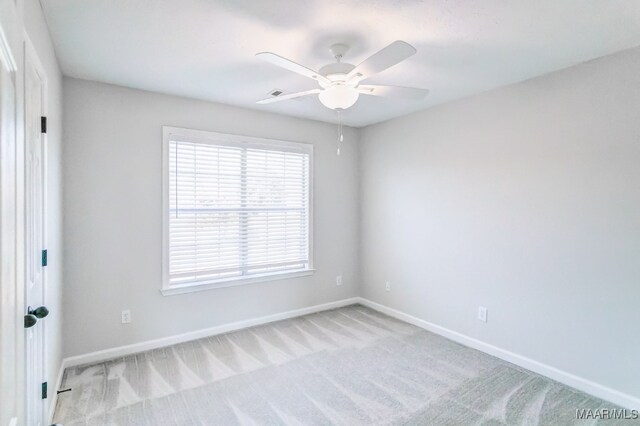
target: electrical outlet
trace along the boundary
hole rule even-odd
[[[123,310],[121,313],[121,320],[122,324],[127,324],[131,322],[131,311],[129,310]]]
[[[485,307],[480,306],[478,309],[478,320],[479,320],[486,323],[488,320],[488,309]]]
[[[386,281],[385,286],[385,288],[387,292],[391,291],[391,283],[390,281]]]
[[[336,275],[336,286],[341,286],[342,284],[342,275],[338,275],[337,277]]]

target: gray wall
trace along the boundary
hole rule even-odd
[[[65,198],[65,314],[70,320],[65,323],[65,355],[70,356],[173,335],[231,322],[347,298],[357,295],[358,239],[358,147],[356,130],[347,129],[342,155],[336,156],[336,126],[332,125],[86,81],[65,78]],[[317,270],[314,276],[218,289],[172,296],[161,296],[161,125],[166,125],[277,139],[314,143],[314,265]],[[120,312],[126,308],[131,309],[133,322],[125,326],[120,323]],[[335,286],[335,276],[343,274],[343,286]]]
[[[24,24],[26,32],[41,62],[47,77],[47,103],[48,121],[47,144],[47,214],[46,219],[49,260],[46,278],[46,303],[51,313],[44,323],[47,354],[46,370],[48,383],[55,385],[62,359],[62,351],[63,334],[62,330],[63,316],[62,304],[63,288],[63,237],[62,228],[63,224],[62,157],[62,129],[63,117],[62,75],[58,65],[53,46],[39,1],[35,0],[24,1]],[[53,399],[49,397],[49,402]]]
[[[640,396],[640,310],[637,305],[640,300],[640,52],[637,48],[529,81],[365,128],[361,134],[362,296],[423,319],[629,394]],[[476,319],[478,305],[489,308],[489,321],[485,324]],[[385,280],[392,281],[392,291],[384,291]]]

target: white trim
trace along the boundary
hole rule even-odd
[[[15,59],[11,51],[9,43],[1,25],[0,27],[0,61],[3,62],[10,73],[15,73],[18,69]]]
[[[315,273],[315,269],[305,269],[303,270],[284,272],[279,272],[268,274],[255,275],[248,277],[244,276],[224,279],[211,282],[199,283],[192,283],[181,285],[174,285],[160,290],[162,295],[166,296],[196,292],[212,289],[251,284],[270,281],[290,279],[293,278],[310,276]]]
[[[2,314],[0,329],[0,381],[6,386],[0,390],[5,396],[0,403],[0,417],[4,419],[9,418],[8,426],[17,426],[19,418],[25,418],[24,396],[24,378],[25,365],[24,348],[25,348],[22,305],[24,292],[22,281],[21,233],[19,227],[23,210],[20,205],[21,195],[20,179],[22,169],[20,151],[23,146],[22,139],[23,121],[22,106],[24,98],[23,70],[17,66],[16,58],[22,66],[21,55],[22,47],[18,40],[19,29],[23,28],[22,17],[18,15],[15,3],[3,2],[0,19],[0,69],[8,75],[7,86],[0,89],[9,101],[0,113],[0,127],[3,131],[0,141],[0,202],[2,209],[0,216],[0,310]]]
[[[481,351],[559,382],[599,398],[630,409],[640,409],[640,399],[631,395],[608,387],[521,355],[509,351],[490,344],[413,316],[362,297],[358,297],[358,302],[365,306],[390,316],[419,327],[464,345]]]
[[[314,165],[314,144],[307,142],[299,142],[270,139],[197,130],[166,126],[162,126],[162,282],[161,293],[166,296],[218,288],[312,275],[315,271],[314,266]],[[277,272],[257,275],[236,277],[201,283],[196,282],[177,285],[170,285],[169,269],[169,209],[170,202],[169,195],[169,143],[176,138],[180,138],[186,141],[228,146],[236,146],[256,148],[275,148],[283,151],[307,154],[309,158],[309,175],[307,204],[308,208],[308,258],[307,267],[303,270]]]
[[[359,298],[355,297],[312,306],[245,320],[235,322],[162,338],[98,351],[66,358],[63,361],[63,367],[66,368],[86,364],[100,362],[171,345],[229,332],[254,326],[323,311],[342,307],[359,303]]]
[[[57,391],[60,390],[61,385],[64,372],[67,366],[64,359],[60,363],[57,376],[53,387],[48,387],[48,394],[50,398],[50,403],[48,417],[48,423],[53,424],[53,421],[55,413],[55,409],[57,405],[58,395]]]
[[[228,134],[201,130],[197,130],[167,126],[162,126],[163,132],[163,140],[171,139],[171,137],[182,138],[188,141],[218,145],[229,146],[259,148],[272,148],[276,147],[287,152],[294,152],[304,154],[313,154],[313,144],[308,142],[290,141],[262,138],[242,135]]]
[[[421,319],[362,297],[354,297],[346,299],[260,317],[217,326],[209,328],[139,343],[112,348],[76,356],[69,357],[64,359],[60,368],[56,390],[60,387],[63,373],[66,368],[86,364],[100,362],[145,351],[259,325],[346,306],[358,303],[382,313],[419,327],[469,347],[476,349],[544,376],[594,396],[631,409],[640,409],[640,399],[633,396],[577,376],[518,354],[506,350]],[[55,399],[51,402],[55,405]]]

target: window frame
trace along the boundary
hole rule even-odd
[[[162,126],[163,137],[162,142],[162,283],[161,292],[164,296],[220,288],[250,284],[261,282],[286,279],[313,275],[315,271],[313,264],[313,224],[314,186],[313,182],[314,168],[313,144],[304,142],[296,142],[262,138],[166,126]],[[244,276],[211,280],[197,281],[171,286],[169,273],[170,267],[170,241],[169,237],[170,217],[170,182],[169,153],[170,141],[175,138],[179,138],[184,141],[195,143],[205,143],[216,145],[269,149],[309,154],[308,237],[308,249],[309,259],[307,268],[293,271],[274,272]]]

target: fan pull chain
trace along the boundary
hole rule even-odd
[[[340,147],[341,149],[341,143],[342,143],[344,139],[343,132],[343,123],[342,110],[338,110],[339,117],[338,134],[337,154],[339,157],[341,152]]]

